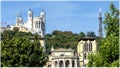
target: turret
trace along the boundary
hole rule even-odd
[[[23,23],[23,20],[21,16],[21,12],[19,16],[17,13],[16,18],[16,26],[21,26],[19,25]]]
[[[33,13],[31,9],[31,7],[28,12],[28,22],[27,26],[30,32],[33,28]]]
[[[33,12],[31,11],[31,7],[28,12],[28,21],[31,20],[33,16]]]
[[[41,18],[43,18],[43,22],[45,23],[46,17],[46,13],[44,11],[44,9],[43,9],[40,14]]]
[[[21,15],[21,13],[20,11],[19,21],[21,25],[23,23],[23,19]]]
[[[46,15],[44,11],[44,8],[40,13],[40,17],[42,21],[41,22],[41,26],[42,24],[41,29],[41,37],[43,37],[44,39],[45,33],[45,24],[46,20],[45,22],[46,16]]]

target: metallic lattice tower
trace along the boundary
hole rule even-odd
[[[99,10],[99,18],[98,16],[99,22],[99,32],[98,30],[99,34],[99,37],[102,37],[103,36],[102,31],[102,18],[101,11],[101,7]]]

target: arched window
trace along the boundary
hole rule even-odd
[[[51,65],[48,65],[48,68],[51,68]]]
[[[35,21],[35,28],[37,28],[37,23]]]
[[[92,51],[92,43],[90,41],[89,46],[89,51]]]
[[[36,21],[36,28],[38,28],[38,21]]]
[[[72,60],[72,67],[75,67],[75,62],[76,61]]]
[[[63,67],[64,65],[62,59],[59,64],[61,64],[58,66]]]
[[[69,67],[69,61],[68,59],[65,63],[65,66],[68,67]]]
[[[88,51],[88,42],[86,45],[86,51]]]
[[[57,67],[57,61],[55,61],[55,67]]]
[[[85,42],[84,47],[84,51],[88,51],[88,46],[87,42]]]
[[[39,23],[39,29],[41,27],[40,24],[40,20]]]
[[[86,52],[84,55],[84,59],[86,59]]]

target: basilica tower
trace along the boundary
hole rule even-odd
[[[42,20],[41,26],[42,24],[41,29],[41,37],[43,37],[44,39],[45,33],[45,27],[46,17],[46,13],[44,12],[44,8],[40,13],[40,16]]]
[[[103,36],[102,31],[102,18],[101,11],[101,7],[99,10],[99,18],[98,16],[99,22],[99,32],[98,30],[99,34],[99,37],[102,37]]]
[[[28,29],[33,29],[33,13],[31,9],[31,7],[28,12],[28,26],[27,24]]]
[[[23,18],[21,16],[21,11],[19,15],[17,13],[16,18],[16,26],[19,27],[21,26],[23,22]]]

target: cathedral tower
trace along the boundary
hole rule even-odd
[[[45,33],[45,27],[46,17],[46,13],[44,11],[44,9],[43,9],[40,14],[40,16],[42,20],[41,26],[42,24],[41,29],[41,37],[43,37],[44,39]]]
[[[28,12],[28,25],[27,25],[29,29],[33,29],[33,13],[31,9],[31,7]]]
[[[21,11],[19,15],[17,13],[16,18],[16,25],[17,27],[21,26],[23,22],[23,18],[21,16]]]
[[[99,32],[98,30],[99,34],[99,37],[102,37],[103,36],[102,31],[102,18],[101,11],[101,7],[99,10],[99,18],[98,16],[99,22]]]

